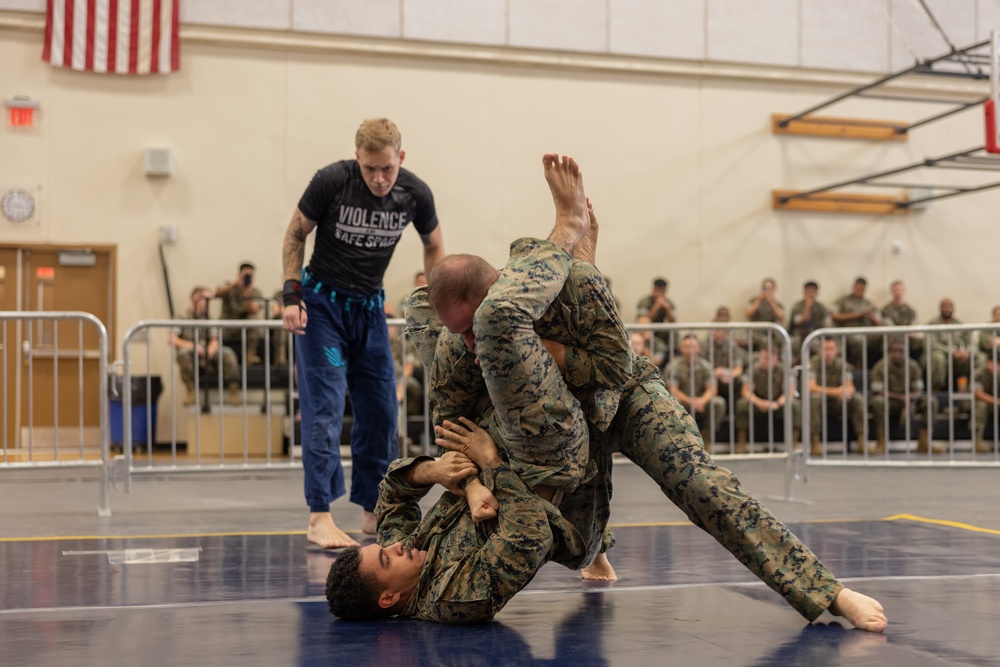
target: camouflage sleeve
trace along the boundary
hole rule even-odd
[[[398,459],[393,461],[379,486],[379,495],[375,510],[379,544],[390,544],[404,539],[415,531],[419,525],[422,516],[419,501],[433,488],[428,486],[417,486],[407,483],[405,477],[412,467],[422,462],[434,460],[431,457],[421,457]]]
[[[583,262],[575,262],[564,289],[572,302],[581,306],[572,317],[577,320],[575,330],[589,333],[585,340],[580,340],[580,346],[567,346],[565,352],[566,380],[569,385],[580,388],[594,386],[615,391],[625,385],[632,376],[634,356],[628,335],[617,311],[612,294],[600,272],[593,265]]]
[[[517,475],[504,465],[484,469],[479,477],[501,505],[495,525],[475,552],[448,567],[434,583],[433,604],[421,605],[417,617],[442,623],[459,624],[483,622],[492,619],[514,595],[527,585],[547,559],[553,545],[553,534],[546,509],[548,504],[526,488]]]

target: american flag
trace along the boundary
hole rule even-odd
[[[179,70],[179,0],[47,0],[45,39],[42,59],[54,66],[103,73],[136,74],[167,73]]]

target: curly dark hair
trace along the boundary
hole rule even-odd
[[[387,617],[391,615],[389,611],[379,606],[377,583],[372,576],[362,574],[359,569],[361,559],[359,547],[352,547],[344,550],[334,561],[329,571],[326,584],[326,595],[330,612],[340,619],[350,621],[364,621]]]

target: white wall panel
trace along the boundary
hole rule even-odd
[[[948,52],[949,46],[920,6],[912,0],[892,0],[891,13],[894,28],[890,37],[892,44],[892,71],[911,66],[916,62],[911,50],[921,59],[938,56]],[[943,28],[949,40],[959,49],[975,42],[975,0],[925,0],[934,17]]]
[[[400,37],[400,0],[294,0],[293,29],[298,31],[381,37]]]
[[[579,51],[606,52],[608,43],[608,13],[606,0],[509,0],[509,42],[511,46],[545,49]]]
[[[802,24],[801,30],[802,50],[801,65],[806,67],[883,72],[889,68],[888,45],[888,36],[890,29],[886,21],[886,0],[809,0],[801,4]]]
[[[977,20],[976,31],[974,39],[977,41],[988,39],[992,30],[1000,30],[1000,3],[996,0],[978,0],[977,11]]]
[[[656,57],[694,59],[701,60],[705,58],[705,0],[675,0],[671,2],[663,2],[659,0],[610,0],[610,52],[619,54]]]
[[[403,38],[496,45],[504,44],[506,40],[506,0],[403,0]]]
[[[180,0],[180,23],[203,24],[252,28],[287,30],[291,27],[291,0]]]
[[[0,10],[19,11],[27,11],[46,12],[46,0],[0,0]]]
[[[707,13],[708,60],[730,61],[793,66],[798,65],[799,49],[799,0],[756,0],[752,2],[737,0],[708,0]]]

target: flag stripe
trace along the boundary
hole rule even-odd
[[[65,0],[64,5],[64,9],[65,15],[63,29],[63,52],[61,62],[63,66],[72,66],[73,44],[73,29],[75,0]]]
[[[159,64],[160,29],[161,9],[161,0],[153,0],[151,9],[152,13],[151,20],[150,58],[149,60],[151,72],[157,72]]]
[[[53,23],[53,0],[47,0],[46,7],[46,14],[47,18],[45,28],[42,60],[46,62],[51,62],[52,52],[51,46]]]
[[[96,0],[87,0],[86,42],[84,47],[85,51],[84,67],[88,71],[94,71],[94,59],[96,8]]]
[[[117,48],[118,5],[118,0],[109,0],[108,9],[108,34],[107,57],[107,67],[106,71],[112,73],[116,71]]]
[[[180,69],[179,52],[179,4],[180,0],[172,0],[172,12],[170,24],[171,37],[170,46],[171,51],[170,66],[170,71],[177,71]]]
[[[46,0],[46,22],[42,59],[54,66],[86,71],[142,74],[155,73],[167,73],[179,70],[179,0]]]
[[[96,0],[95,13],[95,20],[94,43],[93,49],[94,57],[92,65],[93,71],[103,73],[107,71],[108,40],[109,0]]]
[[[130,17],[129,29],[127,34],[128,38],[128,61],[127,72],[133,74],[138,73],[139,50],[140,38],[140,0],[131,0]]]

